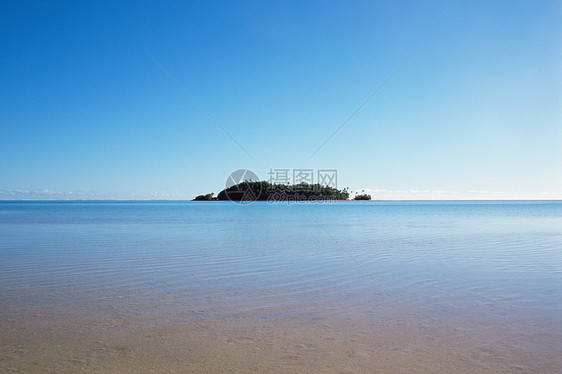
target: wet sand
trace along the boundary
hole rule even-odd
[[[317,310],[304,315],[270,319],[276,311],[264,309],[233,314],[214,319],[205,317],[205,311],[159,316],[109,315],[100,310],[87,316],[54,314],[46,310],[31,310],[24,313],[11,314],[4,309],[0,331],[0,372],[37,373],[175,373],[261,372],[276,373],[305,372],[332,373],[370,373],[374,372],[419,373],[530,373],[559,373],[562,366],[561,341],[550,334],[530,338],[518,326],[513,334],[504,326],[493,326],[475,336],[473,330],[483,331],[478,321],[435,320],[422,322],[414,317],[405,316],[388,308],[384,317],[381,310],[366,314],[343,313],[339,315],[321,315]]]

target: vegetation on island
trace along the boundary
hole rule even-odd
[[[354,197],[354,200],[371,200],[371,196],[367,194],[359,194]]]
[[[286,184],[274,184],[267,181],[243,181],[219,192],[216,197],[211,193],[196,196],[192,201],[214,201],[218,200],[244,201],[318,201],[344,200],[348,200],[350,194],[347,187],[341,190],[336,188],[319,184],[300,183],[294,185]],[[371,200],[371,195],[363,193],[355,195],[354,200]]]
[[[294,185],[275,184],[265,181],[244,181],[221,191],[217,196],[216,200],[249,201],[308,201],[331,200],[346,200],[350,197],[347,189],[340,190],[336,188],[317,184],[302,183]]]

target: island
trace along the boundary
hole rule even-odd
[[[371,200],[371,196],[367,194],[359,194],[354,197],[354,200]]]
[[[199,195],[194,198],[193,201],[208,201],[217,200],[215,196],[214,198],[214,193],[210,193],[203,195]]]
[[[338,200],[349,200],[349,193],[347,188],[340,190],[336,188],[319,184],[300,183],[292,185],[288,184],[274,184],[267,181],[244,181],[240,183],[227,188],[221,191],[215,198],[213,193],[197,196],[193,201],[208,201],[217,200],[222,201],[226,200],[235,201],[315,201]]]

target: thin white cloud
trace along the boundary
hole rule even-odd
[[[562,193],[544,192],[534,194],[532,193],[511,193],[500,191],[493,192],[484,190],[452,191],[442,190],[418,190],[414,189],[406,190],[392,190],[379,188],[375,189],[365,188],[357,188],[350,196],[351,200],[357,194],[369,193],[374,200],[558,200],[562,199]]]
[[[370,194],[374,200],[562,200],[562,193],[542,192],[534,194],[510,193],[501,191],[469,190],[465,192],[440,190],[394,190],[379,188],[357,188],[349,195],[352,200],[356,194]],[[30,190],[18,189],[16,190],[0,190],[0,200],[191,200],[195,195],[186,193],[165,191],[114,193],[102,193],[90,191],[72,191],[62,192],[45,189],[41,190]]]
[[[0,190],[0,200],[156,200],[160,199],[179,200],[189,200],[193,197],[187,194],[174,192],[158,191],[145,193],[141,192],[119,193],[102,193],[90,191],[55,191],[44,189],[42,190]]]

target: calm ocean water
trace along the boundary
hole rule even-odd
[[[380,322],[394,318],[420,325],[449,320],[468,339],[475,339],[493,328],[495,338],[536,344],[561,344],[562,326],[562,201],[513,202],[341,202],[329,204],[268,204],[260,201],[249,205],[238,205],[228,202],[0,202],[0,307],[2,328],[23,328],[38,321],[48,325],[50,316],[65,316],[69,318],[111,316],[158,317],[151,320],[153,324],[192,320],[222,319],[246,315],[256,321],[270,322],[279,319],[341,316],[365,318]],[[20,319],[14,316],[42,316]]]

